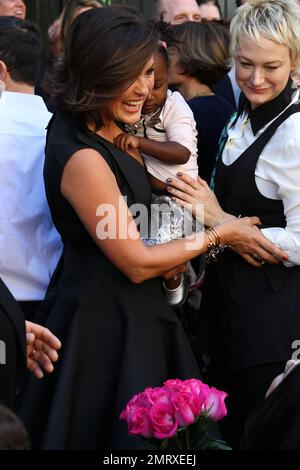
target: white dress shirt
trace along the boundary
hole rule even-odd
[[[295,113],[289,117],[281,124],[263,150],[258,160],[255,172],[255,179],[258,189],[263,196],[271,199],[282,200],[286,219],[286,228],[274,227],[261,230],[268,239],[285,250],[289,257],[288,261],[283,263],[288,267],[295,265],[300,265],[300,113]],[[246,114],[242,114],[232,129],[228,129],[228,139],[222,155],[222,160],[225,165],[230,165],[264,132],[274,119],[267,124],[254,135],[250,120]],[[300,92],[296,92],[290,104],[298,102]]]
[[[43,178],[44,151],[45,145],[46,127],[51,117],[41,97],[29,94],[10,92],[3,92],[0,101],[0,163],[1,167],[0,176],[0,277],[17,300],[39,300],[43,298],[51,276],[57,264],[62,248],[60,237],[53,225],[45,194]]]
[[[235,66],[234,64],[231,69],[228,73],[231,83],[236,106],[238,109],[241,91],[236,81],[236,77]]]

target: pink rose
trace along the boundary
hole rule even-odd
[[[128,431],[130,435],[141,435],[147,438],[153,437],[153,435],[151,427],[151,423],[149,417],[149,410],[145,408],[133,405],[127,405],[125,409],[121,414],[119,418],[126,420],[128,425]]]
[[[199,394],[201,393],[201,389],[205,384],[201,380],[195,379],[189,379],[184,382],[186,387],[192,392]]]
[[[147,408],[148,409],[150,409],[152,405],[152,404],[149,399],[151,392],[151,391],[155,389],[150,388],[146,388],[144,391],[138,394],[134,395],[127,405],[134,405]]]
[[[176,391],[182,391],[186,390],[186,386],[184,381],[177,379],[171,379],[165,382],[164,381],[164,386],[165,386],[173,392]]]
[[[151,422],[154,437],[158,439],[166,439],[172,437],[176,434],[177,430],[177,424],[173,407],[172,405],[163,403],[156,403],[152,408],[149,413],[149,417]]]
[[[175,410],[175,414],[177,422],[178,422],[179,426],[186,426],[193,423],[195,419],[195,416],[192,409],[192,404],[193,398],[191,394],[183,391],[178,391],[180,392],[175,392],[172,396],[172,402]]]
[[[206,408],[207,398],[210,392],[209,386],[201,381],[196,379],[191,379],[184,381],[187,387],[192,396],[191,408],[195,416],[200,416],[201,412]]]
[[[226,392],[220,391],[213,387],[211,387],[210,392],[207,398],[206,409],[208,413],[208,415],[213,421],[217,421],[221,419],[226,416],[227,412],[226,406],[225,403],[225,399],[228,395]]]
[[[153,405],[157,403],[161,403],[170,404],[170,394],[169,390],[165,387],[158,387],[154,388],[150,388],[145,390],[145,393],[150,404]]]

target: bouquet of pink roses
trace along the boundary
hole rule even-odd
[[[208,433],[206,428],[209,421],[217,421],[226,416],[227,410],[224,402],[227,394],[196,379],[184,380],[175,379],[166,381],[162,387],[147,388],[142,392],[132,397],[119,417],[126,420],[128,425],[128,431],[130,435],[138,435],[150,441],[157,446],[161,448],[184,449],[230,449],[225,442],[212,438]]]

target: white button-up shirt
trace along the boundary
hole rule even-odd
[[[288,261],[283,263],[288,267],[295,265],[300,265],[300,113],[295,113],[289,117],[281,124],[263,150],[258,160],[255,172],[255,179],[258,189],[263,196],[271,199],[282,200],[286,219],[286,228],[274,227],[261,230],[268,239],[285,250],[289,257]],[[252,129],[250,119],[244,114],[239,117],[233,128],[228,130],[228,139],[222,155],[224,165],[231,165],[267,128],[275,118],[262,128],[254,135]],[[299,92],[293,96],[291,104],[297,102],[299,98]]]
[[[4,92],[0,99],[0,252],[0,277],[17,300],[39,300],[43,298],[51,276],[57,264],[62,248],[60,237],[53,225],[45,194],[43,178],[44,151],[45,145],[46,127],[51,117],[41,97],[29,94],[10,92]]]

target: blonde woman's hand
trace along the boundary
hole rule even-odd
[[[190,211],[197,220],[207,226],[214,226],[223,221],[234,219],[235,217],[224,212],[220,206],[215,195],[206,182],[202,179],[200,177],[196,180],[185,174],[178,173],[177,175],[178,179],[174,178],[167,178],[167,189],[178,204]]]

